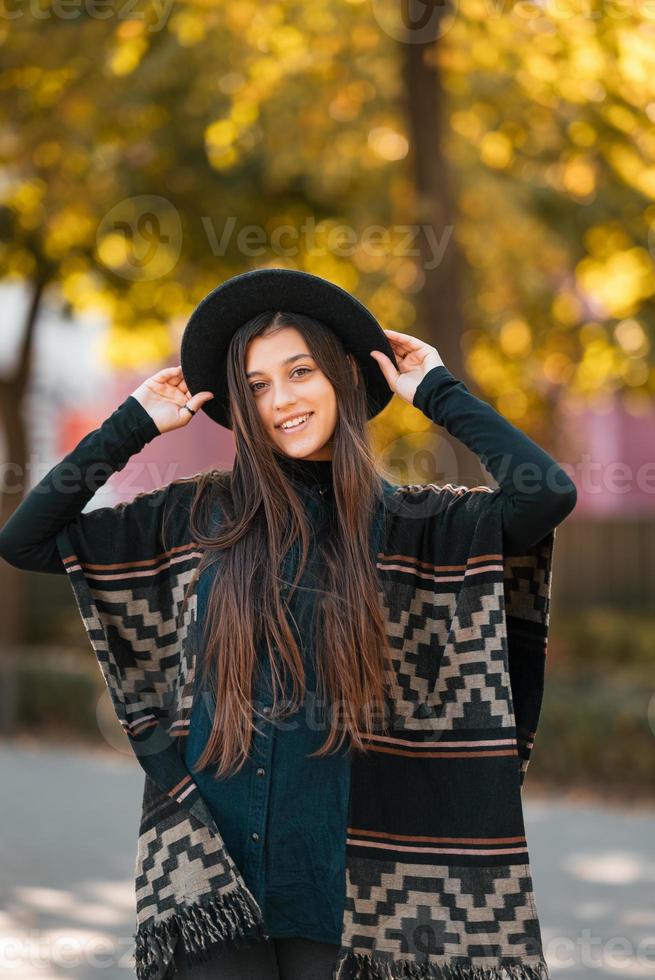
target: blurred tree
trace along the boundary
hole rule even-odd
[[[650,408],[655,385],[651,348],[655,324],[653,251],[655,210],[655,25],[639,7],[608,9],[597,0],[583,6],[567,0],[556,5],[490,5],[479,0],[462,0],[438,51],[450,112],[446,152],[458,179],[458,238],[465,253],[465,348],[470,376],[505,415],[547,443],[562,399],[582,406],[601,396],[617,395],[636,414]]]

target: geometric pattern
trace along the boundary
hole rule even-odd
[[[394,513],[418,515],[392,525],[377,560],[381,594],[393,664],[386,729],[365,738],[367,754],[353,758],[347,846],[346,903],[336,977],[341,980],[375,977],[548,977],[535,904],[520,794],[538,723],[544,674],[554,531],[523,556],[504,556],[497,495],[489,489],[410,484],[395,489]]]
[[[430,866],[428,875],[423,865],[353,859],[348,872],[349,912],[343,943],[368,951],[377,967],[407,961],[420,965],[459,967],[494,968],[501,966],[538,966],[541,960],[540,932],[535,909],[530,871],[527,864],[485,869],[451,866]],[[375,924],[381,918],[385,927],[379,932]]]

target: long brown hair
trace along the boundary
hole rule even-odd
[[[326,741],[314,755],[322,756],[339,749],[348,736],[352,749],[365,749],[360,733],[373,733],[384,706],[390,661],[370,536],[373,518],[382,494],[382,484],[369,444],[364,383],[354,358],[350,359],[339,337],[315,318],[294,313],[263,312],[235,331],[228,348],[227,381],[236,452],[233,470],[202,472],[189,514],[192,536],[205,550],[199,566],[199,574],[214,563],[218,564],[208,599],[206,621],[199,625],[199,655],[202,691],[210,678],[216,693],[216,705],[210,737],[193,771],[217,762],[216,778],[240,770],[248,755],[253,727],[252,683],[258,664],[258,644],[264,639],[272,673],[273,703],[271,717],[283,718],[299,709],[297,698],[305,698],[305,678],[301,654],[288,622],[279,588],[282,560],[296,539],[301,541],[301,556],[292,589],[297,585],[308,558],[312,530],[301,498],[276,459],[276,450],[265,430],[246,378],[246,350],[251,339],[290,325],[299,329],[318,365],[334,387],[337,400],[337,421],[333,437],[332,473],[336,520],[321,553],[321,586],[316,595],[316,663],[317,697],[329,705],[330,727]],[[287,712],[278,712],[278,692],[283,698],[288,677],[293,685]],[[216,526],[216,505],[221,517]]]

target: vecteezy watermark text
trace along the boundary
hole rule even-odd
[[[243,257],[256,258],[272,254],[285,258],[309,255],[316,257],[330,255],[348,258],[360,253],[373,258],[408,256],[418,260],[425,272],[437,268],[443,260],[454,231],[454,225],[448,223],[439,230],[427,223],[394,225],[371,224],[359,229],[347,223],[330,224],[309,215],[299,223],[239,224],[237,216],[229,214],[219,220],[206,213],[199,218],[212,256],[217,257],[236,252]],[[98,222],[97,237],[99,260],[111,266],[112,272],[125,278],[147,280],[160,277],[171,271],[182,251],[183,226],[176,208],[166,198],[155,195],[142,195],[121,200]],[[121,259],[116,261],[117,248],[104,249],[107,241],[122,242]]]
[[[114,18],[118,20],[137,20],[146,22],[146,29],[150,34],[163,30],[175,0],[151,0],[147,5],[147,11],[138,7],[143,6],[142,0],[69,0],[28,0],[0,0],[0,20],[16,20],[27,16],[36,21],[57,20],[71,21],[82,17],[86,19],[107,20]],[[154,13],[156,19],[150,19]]]
[[[645,460],[637,468],[621,460],[606,463],[594,460],[590,454],[583,454],[575,464],[555,462],[544,469],[534,462],[519,463],[515,468],[510,454],[502,454],[497,480],[503,480],[510,471],[512,484],[519,493],[539,493],[543,486],[554,492],[568,492],[569,486],[561,483],[562,469],[575,482],[578,489],[586,494],[618,494],[622,496],[634,490],[644,494],[655,494],[655,460]],[[38,454],[31,454],[24,468],[11,462],[0,463],[0,492],[7,494],[24,494],[32,485],[38,493],[46,495],[50,492],[75,494],[84,489],[99,494],[107,491],[103,485],[114,472],[114,467],[105,461],[82,468],[71,461],[63,462],[57,466],[48,486],[38,486],[43,477],[52,467],[39,458]],[[184,475],[178,460],[158,461],[143,461],[136,459],[129,462],[121,471],[121,496],[129,492],[139,493],[162,487]],[[413,461],[403,456],[387,459],[387,468],[394,470],[394,478],[401,482],[419,482],[412,477]],[[422,466],[422,482],[433,482],[432,469]],[[457,482],[457,472],[442,473],[444,481]]]
[[[454,225],[445,225],[440,238],[432,226],[427,224],[383,226],[379,224],[367,226],[359,232],[350,225],[343,223],[326,228],[310,215],[300,224],[278,224],[270,231],[257,224],[243,225],[234,235],[237,219],[234,215],[227,218],[219,231],[209,216],[203,216],[201,220],[214,256],[224,256],[234,237],[238,253],[252,257],[258,257],[271,252],[284,257],[294,257],[304,253],[316,256],[333,255],[348,257],[360,251],[372,257],[407,255],[419,257],[422,253],[430,256],[423,266],[427,270],[434,269],[440,264],[453,231]],[[416,243],[423,233],[428,247],[422,250]]]

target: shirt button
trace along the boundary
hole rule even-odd
[[[265,773],[265,769],[261,767],[260,766],[257,770],[257,776],[263,776]]]
[[[259,842],[259,835],[257,832],[253,832],[251,835],[253,841],[257,842],[258,840]]]
[[[271,707],[269,706],[264,706],[262,710],[263,710],[263,714],[268,715],[269,715],[271,711]]]

